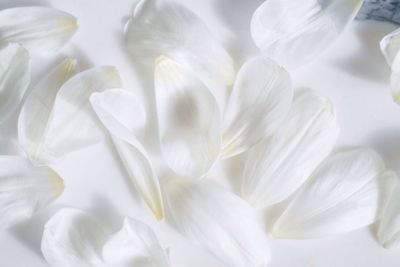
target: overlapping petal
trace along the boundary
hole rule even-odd
[[[339,131],[333,106],[328,99],[321,97],[310,91],[302,91],[295,98],[291,111],[282,126],[275,134],[250,150],[246,160],[243,176],[242,191],[243,196],[255,207],[266,207],[279,202],[285,199],[295,192],[306,180],[318,165],[331,151],[336,141]]]
[[[73,35],[77,29],[77,22],[76,18],[69,14],[53,8],[45,7],[18,7],[16,8],[5,9],[0,11],[0,45],[13,42],[22,44],[25,47],[30,51],[38,53],[48,53],[59,49],[66,44]]]
[[[334,154],[325,160],[312,175],[310,179],[291,201],[289,205],[275,224],[272,231],[272,235],[277,238],[299,239],[308,238],[316,238],[348,232],[368,225],[376,221],[379,217],[380,205],[384,205],[393,187],[397,181],[392,172],[386,172],[384,164],[380,156],[373,151],[366,149],[357,149]]]
[[[254,41],[264,55],[274,59],[279,63],[289,68],[297,67],[305,64],[312,60],[325,49],[334,42],[348,23],[354,18],[362,4],[364,0],[300,0],[296,1],[288,0],[268,0],[258,7],[253,15],[251,23],[251,33]]]
[[[260,57],[256,57],[246,62],[239,71],[228,103],[224,121],[223,141],[222,155],[226,158],[242,153],[262,139],[270,136],[278,127],[282,122],[290,108],[292,101],[293,93],[290,76],[286,71],[272,60],[264,59]]]
[[[36,211],[48,205],[62,193],[64,188],[62,179],[51,169],[47,167],[34,167],[27,159],[17,156],[8,156],[2,155],[0,158],[0,229],[4,229],[30,218]]]

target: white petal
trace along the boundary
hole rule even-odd
[[[161,148],[165,159],[170,168],[183,177],[192,177],[197,178],[202,176],[208,171],[215,161],[219,154],[220,148],[220,116],[218,106],[213,96],[201,82],[191,72],[172,60],[165,57],[161,57],[157,60],[155,72],[155,85]]]
[[[232,60],[222,46],[212,35],[203,21],[192,12],[180,4],[168,1],[150,0],[143,0],[137,5],[132,17],[126,27],[126,40],[129,51],[138,59],[143,58],[143,55],[151,55],[151,59],[144,58],[152,63],[155,58],[161,55],[165,55],[188,68],[198,75],[203,82],[211,91],[215,96],[218,102],[223,106],[225,99],[225,87],[230,86],[233,82],[235,73]]]
[[[29,63],[30,61],[28,52],[21,46],[17,44],[10,44],[0,49],[0,123],[6,119],[11,115],[14,114],[30,82],[30,70]]]
[[[234,85],[232,93],[229,100],[224,121],[223,144],[222,155],[226,158],[242,153],[262,139],[271,135],[282,122],[289,110],[293,97],[293,93],[290,76],[284,69],[271,60],[266,60],[260,57],[249,60],[245,63],[240,70]]]
[[[387,196],[396,181],[393,176],[384,172],[384,164],[381,158],[373,151],[365,149],[359,149],[335,154],[331,156],[319,166],[310,179],[295,196],[282,215],[275,224],[272,231],[273,237],[282,238],[300,239],[307,238],[316,238],[348,232],[370,224],[378,219],[380,205],[385,202]]]
[[[138,102],[133,94],[121,89],[114,89],[105,91],[101,93],[94,93],[90,99],[92,106],[100,120],[110,133],[114,142],[117,151],[132,181],[155,216],[159,220],[164,217],[163,203],[158,178],[153,168],[149,157],[145,149],[137,139],[138,134],[142,131],[146,121],[146,117],[143,106]]]
[[[52,170],[46,167],[35,167],[26,159],[16,156],[0,156],[0,229],[4,229],[31,217],[33,213],[49,204],[62,193],[64,188],[62,179]]]
[[[166,267],[170,266],[167,252],[161,247],[157,238],[152,230],[147,225],[135,220],[126,218],[124,222],[123,228],[109,239],[104,246],[103,251],[103,257],[108,266],[119,267]]]
[[[364,0],[267,0],[254,12],[251,23],[251,33],[254,41],[264,55],[274,59],[279,63],[290,68],[297,67],[305,64],[312,60],[333,42],[343,30],[349,21],[354,18],[362,4]]]
[[[96,143],[104,138],[103,130],[99,125],[98,121],[90,105],[89,98],[93,92],[100,92],[110,88],[120,87],[120,79],[118,73],[114,67],[96,67],[77,74],[70,79],[62,86],[57,95],[43,136],[43,146],[40,158],[41,162],[55,162],[65,156],[69,153]]]
[[[336,141],[339,132],[333,107],[329,100],[321,97],[309,91],[304,91],[297,95],[288,117],[280,129],[272,137],[267,139],[250,150],[246,162],[243,177],[242,194],[250,203],[256,207],[266,207],[282,201],[291,195],[302,185],[317,166],[331,151]]]
[[[18,128],[19,142],[27,154],[31,161],[35,164],[40,164],[44,140],[44,135],[49,120],[51,109],[55,100],[57,93],[61,87],[76,71],[76,60],[67,58],[55,67],[39,82],[28,96],[20,112],[18,123]]]
[[[75,266],[79,267],[100,266],[102,263],[102,247],[108,236],[108,229],[105,229],[104,226],[97,222],[95,218],[88,214],[78,210],[69,208],[64,208],[53,216],[46,224],[43,234],[41,247],[44,257],[51,266],[58,267],[68,267]]]
[[[0,11],[0,44],[12,42],[20,43],[29,50],[38,53],[47,53],[57,50],[67,43],[77,29],[77,19],[69,14],[53,8],[43,7],[18,7]]]
[[[269,261],[270,257],[269,249],[266,239],[266,235],[257,221],[255,217],[254,210],[241,199],[234,194],[204,180],[187,183],[180,181],[171,181],[166,186],[167,197],[166,204],[167,219],[177,230],[200,246],[206,249],[216,257],[229,266],[263,266]]]
[[[382,246],[386,248],[391,248],[399,244],[400,238],[400,199],[399,201],[400,193],[400,184],[398,183],[394,188],[392,192],[386,206],[385,204],[381,220],[379,224],[377,235],[379,241]],[[394,172],[388,172],[388,175],[394,176],[394,180],[398,182],[398,178]]]

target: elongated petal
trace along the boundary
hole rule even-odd
[[[89,98],[93,92],[100,92],[110,88],[120,87],[120,79],[118,73],[114,67],[96,67],[91,69],[84,71],[74,76],[65,83],[58,92],[49,117],[46,128],[43,135],[43,147],[40,155],[35,156],[41,163],[54,162],[60,159],[69,153],[96,143],[104,137],[102,129],[99,125],[98,121],[90,105]]]
[[[388,194],[396,181],[391,173],[386,173],[382,159],[375,152],[365,149],[357,149],[332,155],[318,167],[309,181],[296,195],[282,215],[275,224],[271,234],[275,237],[297,239],[314,238],[343,233],[363,227],[372,223],[378,219],[380,205],[384,204]]]
[[[4,229],[22,221],[30,218],[34,212],[46,206],[50,203],[62,193],[64,188],[62,179],[52,170],[46,167],[35,167],[26,159],[16,156],[0,156],[0,229]]]
[[[251,23],[251,33],[254,41],[264,55],[274,59],[279,63],[290,68],[297,67],[305,64],[312,60],[332,43],[344,29],[348,22],[354,18],[362,4],[363,0],[301,0],[297,1],[287,0],[267,0],[254,12]]]
[[[267,139],[250,150],[245,165],[242,188],[242,194],[250,203],[256,207],[266,207],[282,201],[291,195],[302,185],[317,166],[331,151],[336,141],[338,134],[338,128],[333,107],[329,100],[321,97],[309,91],[303,91],[297,95],[289,115],[282,127],[272,137]]]
[[[77,29],[77,19],[69,14],[53,8],[43,7],[19,7],[0,11],[0,44],[3,44],[11,42],[19,43],[31,51],[39,53],[46,53],[57,50],[67,43]]]
[[[192,177],[197,178],[202,176],[208,171],[215,161],[219,154],[220,148],[220,118],[218,106],[213,96],[201,82],[191,72],[172,60],[165,57],[162,57],[157,60],[155,72],[155,85],[161,147],[164,157],[170,168],[183,177]]]
[[[123,228],[118,232],[109,238],[109,239],[104,246],[103,251],[103,257],[108,266],[121,267],[166,267],[170,266],[168,255],[165,250],[161,247],[157,238],[152,230],[147,225],[135,220],[126,218],[124,222]]]
[[[399,201],[400,193],[400,185],[397,177],[395,173],[388,173],[395,177],[394,180],[397,180],[397,184],[394,189],[388,201],[386,206],[384,208],[381,220],[379,224],[377,235],[379,241],[382,246],[386,248],[391,248],[399,244],[400,238],[400,199]]]
[[[145,125],[146,117],[143,106],[138,102],[133,94],[121,89],[115,89],[93,94],[90,99],[92,106],[100,120],[110,133],[120,157],[132,181],[158,220],[164,217],[163,203],[158,178],[153,168],[146,150],[137,139],[137,137]]]
[[[46,224],[43,234],[41,247],[44,257],[51,266],[63,267],[80,266],[99,266],[103,263],[102,258],[102,248],[109,234],[108,230],[104,226],[97,222],[95,218],[88,214],[78,210],[69,208],[65,208],[54,215]]]
[[[181,179],[177,181],[172,181],[166,185],[167,197],[166,203],[167,219],[177,230],[200,246],[206,249],[216,257],[229,266],[264,266],[269,260],[270,256],[265,234],[254,216],[254,210],[241,199],[232,193],[225,190],[205,180],[195,181],[187,183],[183,183]]]
[[[28,96],[21,110],[18,122],[18,128],[19,142],[27,154],[31,161],[35,164],[40,164],[43,151],[44,141],[44,135],[50,116],[51,110],[57,94],[62,85],[76,72],[76,60],[67,58],[55,67],[39,82]]]
[[[235,73],[231,57],[227,53],[219,42],[215,39],[207,28],[204,22],[192,12],[180,4],[169,1],[149,0],[143,0],[137,5],[132,17],[126,27],[126,36],[127,46],[129,50],[136,58],[141,59],[145,55],[151,55],[151,59],[144,58],[152,63],[154,59],[160,55],[165,55],[188,68],[192,69],[212,92],[216,97],[217,100],[222,106],[225,100],[225,87],[230,86],[233,82]]]
[[[243,152],[258,142],[263,138],[270,136],[282,122],[290,108],[293,96],[290,77],[288,73],[281,67],[271,60],[264,60],[261,56],[250,60],[243,65],[239,72],[231,95],[228,103],[227,110],[224,120],[223,145],[222,153],[223,157],[230,157]]]
[[[0,49],[0,123],[6,119],[15,112],[22,99],[23,96],[30,82],[30,70],[29,63],[30,61],[28,52],[21,46],[17,44],[10,44]]]

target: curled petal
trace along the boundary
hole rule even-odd
[[[220,116],[218,106],[213,96],[201,82],[188,70],[174,61],[165,57],[161,57],[157,59],[155,74],[155,86],[161,148],[165,159],[170,168],[183,177],[192,177],[197,178],[202,176],[211,168],[219,154],[220,148]]]
[[[239,71],[233,90],[228,103],[226,114],[224,120],[224,124],[222,156],[226,158],[242,153],[262,139],[271,135],[282,122],[290,108],[293,96],[290,76],[284,69],[271,60],[266,60],[260,57],[256,57],[246,62]]]
[[[47,167],[35,167],[26,159],[16,156],[0,156],[0,229],[4,229],[29,218],[38,210],[48,205],[62,193],[64,188],[62,179],[51,169]]]
[[[17,44],[10,44],[0,49],[0,123],[13,114],[14,114],[30,82],[29,53],[21,46]]]
[[[380,156],[373,151],[365,149],[358,149],[334,154],[325,160],[312,175],[310,179],[295,196],[289,205],[275,224],[272,231],[272,235],[278,238],[299,239],[316,238],[348,232],[368,225],[376,221],[379,217],[379,207],[386,202],[387,196],[396,181],[391,173],[385,172],[384,164]]]
[[[43,7],[18,7],[0,11],[0,44],[13,42],[21,44],[29,50],[38,53],[46,53],[57,50],[66,44],[73,35],[77,29],[77,19],[69,14],[53,8]]]
[[[246,161],[243,175],[242,192],[243,196],[254,206],[260,208],[269,206],[284,200],[296,191],[306,180],[318,165],[331,151],[336,141],[339,131],[333,106],[330,101],[309,91],[303,91],[297,95],[293,104],[291,111],[280,129],[272,136],[250,150]]]
[[[281,64],[289,68],[297,67],[305,64],[312,60],[333,42],[343,30],[348,23],[355,17],[364,0],[303,0],[299,1],[285,0],[267,0],[254,12],[251,23],[251,33],[254,41],[264,55],[272,58]]]

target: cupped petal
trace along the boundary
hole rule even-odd
[[[239,71],[228,103],[226,113],[224,119],[224,128],[222,142],[222,157],[227,158],[242,153],[258,142],[263,138],[269,137],[278,127],[282,122],[289,110],[293,97],[293,93],[290,76],[283,68],[271,60],[260,57],[256,57],[246,62]]]
[[[292,194],[303,184],[318,165],[331,151],[334,146],[337,139],[339,130],[333,106],[329,100],[318,95],[310,91],[303,91],[296,95],[292,108],[287,118],[278,131],[272,136],[250,149],[247,157],[243,174],[242,189],[242,195],[254,206],[258,208],[267,207],[284,200]]]
[[[219,104],[223,106],[225,101],[226,87],[232,85],[235,74],[233,63],[231,58],[220,43],[216,40],[202,20],[190,10],[180,4],[169,1],[151,0],[142,0],[136,7],[132,16],[125,29],[127,46],[129,51],[138,59],[146,60],[152,64],[159,55],[165,55],[177,62],[192,70],[212,92],[215,96]],[[150,58],[144,58],[144,55],[150,55]]]
[[[161,149],[165,160],[171,169],[181,176],[197,178],[202,177],[211,167],[219,155],[221,143],[220,124],[220,116],[219,109],[214,97],[202,83],[196,78],[192,72],[181,65],[168,58],[162,56],[157,59],[155,74],[155,84],[157,108]]]
[[[0,49],[0,123],[2,122],[14,113],[19,105],[30,82],[30,61],[29,54],[23,47],[18,44],[9,44]]]
[[[58,50],[68,42],[77,29],[77,22],[76,18],[69,14],[53,8],[45,7],[19,7],[15,8],[5,9],[0,11],[0,44],[10,43],[11,42],[20,43],[30,51],[37,53],[47,53]]]
[[[162,248],[153,230],[143,223],[134,219],[126,218],[123,226],[121,230],[110,237],[103,247],[103,257],[108,266],[121,267],[166,267],[170,266],[169,259],[167,251]]]
[[[201,247],[207,250],[217,258],[229,266],[265,266],[270,258],[270,253],[265,234],[261,226],[257,220],[253,209],[245,202],[234,194],[219,187],[204,179],[199,181],[184,181],[180,178],[169,181],[165,186],[166,204],[166,220],[181,233]]]
[[[30,218],[36,211],[48,205],[60,195],[63,191],[64,187],[62,179],[51,169],[47,167],[34,167],[27,159],[17,156],[3,156],[0,156],[0,229],[4,229]]]
[[[272,235],[277,238],[296,239],[318,238],[331,235],[345,233],[368,225],[376,221],[379,217],[380,207],[384,204],[396,181],[391,173],[385,172],[384,163],[378,154],[368,149],[357,149],[334,154],[325,160],[312,175],[310,179],[295,196],[272,229]]]
[[[347,24],[355,17],[364,0],[304,0],[300,1],[284,0],[268,0],[259,6],[253,15],[251,22],[251,34],[254,41],[264,55],[273,59],[286,67],[291,68],[298,67],[307,63],[313,59],[336,40]]]
[[[43,151],[44,141],[44,135],[50,116],[51,110],[57,94],[62,85],[71,77],[76,73],[76,59],[66,58],[56,66],[36,85],[23,104],[18,121],[18,135],[20,144],[30,159],[35,164],[40,164]]]

